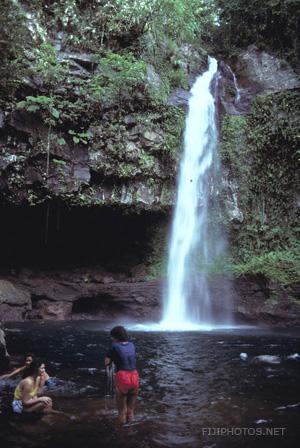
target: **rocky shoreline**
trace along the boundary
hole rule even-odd
[[[17,276],[1,276],[0,281],[0,313],[3,321],[17,321],[41,319],[46,320],[98,320],[109,321],[124,318],[135,322],[154,321],[159,320],[161,315],[164,280],[148,280],[140,276],[128,278],[121,274],[102,272],[96,269],[79,268],[70,270],[34,272],[29,270],[24,270]],[[231,295],[232,299],[228,309],[224,309],[222,302],[222,296],[224,289],[224,282],[229,280],[222,276],[215,276],[210,281],[210,287],[213,303],[216,314],[226,312],[231,313],[236,323],[265,324],[279,326],[300,326],[300,284],[294,284],[285,289],[269,281],[262,275],[246,275],[231,280]]]

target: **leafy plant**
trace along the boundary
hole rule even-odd
[[[72,137],[73,142],[76,144],[82,143],[83,144],[88,144],[89,134],[86,132],[77,132],[73,130],[69,130],[68,132]]]

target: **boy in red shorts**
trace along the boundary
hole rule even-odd
[[[136,356],[134,344],[128,340],[128,336],[124,327],[120,326],[117,326],[112,329],[110,333],[113,341],[110,349],[106,354],[104,362],[106,367],[113,361],[116,367],[115,383],[117,404],[120,424],[124,424],[132,421],[134,417],[134,411],[139,385],[139,375],[136,369]]]

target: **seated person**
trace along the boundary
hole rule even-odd
[[[24,412],[28,413],[31,412],[40,412],[45,413],[54,412],[52,408],[52,398],[45,396],[37,396],[42,391],[43,383],[42,379],[45,374],[45,364],[34,359],[28,367],[24,371],[24,378],[17,386],[14,393],[14,399],[12,403],[12,406],[14,413],[20,414]]]
[[[24,361],[24,365],[19,367],[15,369],[11,372],[7,374],[0,376],[0,379],[11,379],[15,378],[19,375],[23,374],[26,368],[35,360],[35,356],[31,353],[29,353],[25,355]]]
[[[27,367],[29,367],[31,364],[35,359],[35,355],[31,354],[33,353],[29,353],[25,355],[24,361],[24,365],[19,367],[15,369],[11,372],[7,374],[0,376],[0,379],[13,379],[20,375],[24,378],[24,373]],[[54,381],[50,377],[46,371],[44,371],[40,381],[41,381],[41,387],[42,389],[45,385],[46,386],[50,387],[54,385]]]

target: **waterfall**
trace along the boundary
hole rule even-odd
[[[214,325],[215,321],[211,304],[211,295],[209,290],[207,268],[224,250],[224,241],[210,219],[211,215],[211,198],[217,190],[215,182],[219,169],[217,150],[217,133],[215,103],[211,90],[212,81],[217,72],[217,61],[209,57],[209,68],[204,74],[198,77],[191,90],[188,115],[186,119],[183,154],[179,174],[177,200],[173,220],[169,250],[168,273],[168,278],[164,304],[162,327],[169,329],[192,329],[196,326],[207,326]]]
[[[238,85],[237,79],[235,74],[232,70],[230,66],[226,64],[226,66],[228,69],[232,77],[236,93],[235,99],[234,102],[235,104],[239,102],[241,97],[240,89]]]

